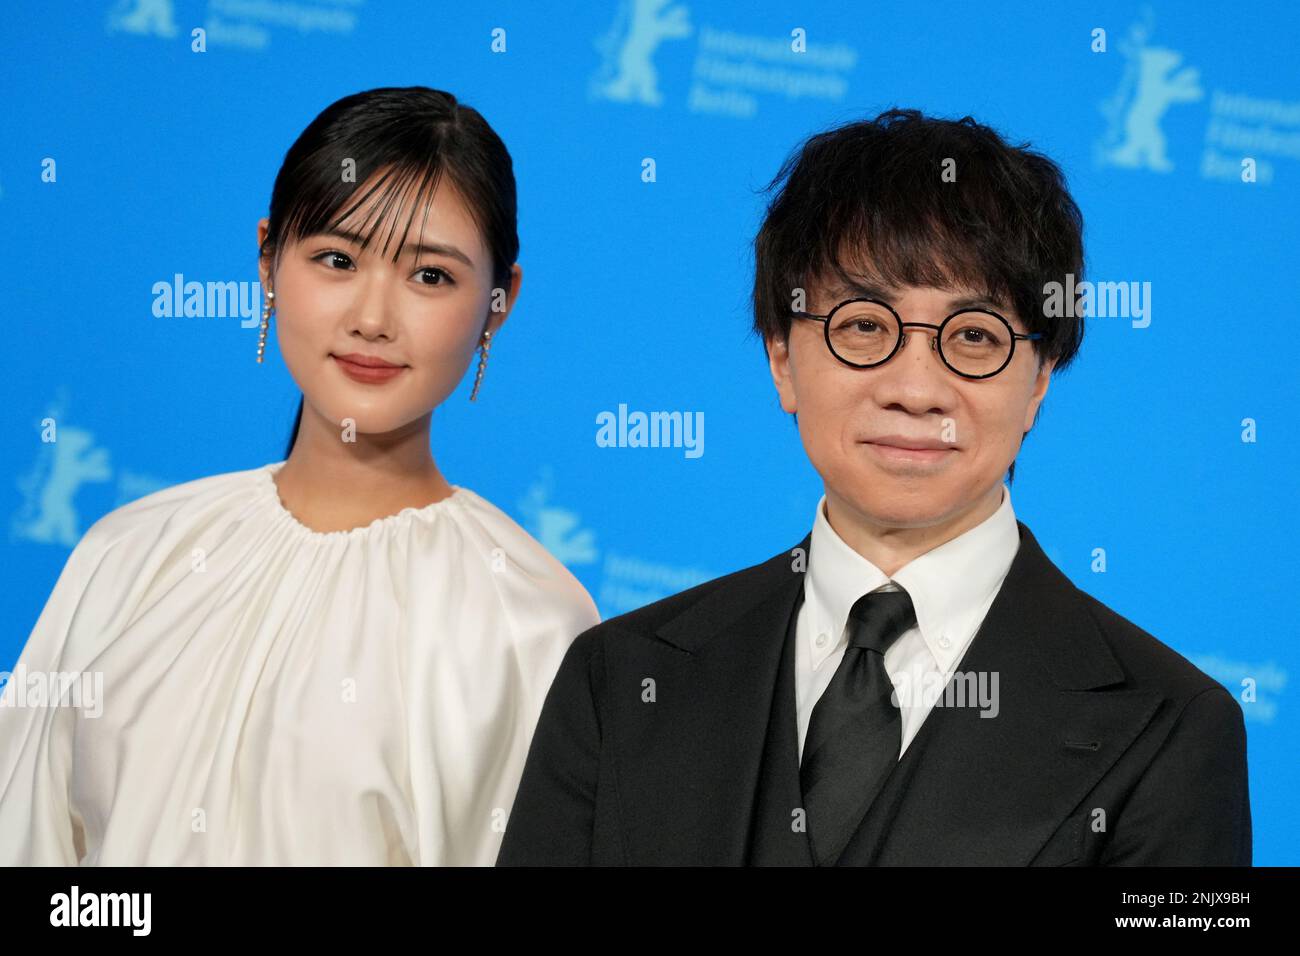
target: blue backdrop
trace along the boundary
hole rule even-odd
[[[778,402],[746,309],[762,186],[808,133],[896,105],[954,118],[968,114],[1060,161],[1085,216],[1089,277],[1139,294],[1092,318],[1077,366],[1056,379],[1017,466],[1014,509],[1073,581],[1213,674],[1244,702],[1258,864],[1300,863],[1290,804],[1297,782],[1294,597],[1298,447],[1295,342],[1300,156],[1299,22],[1294,4],[1252,4],[1249,16],[1199,5],[1098,3],[1085,13],[1035,2],[847,5],[835,2],[407,3],[354,0],[132,0],[119,3],[17,4],[0,25],[5,120],[0,148],[0,212],[8,242],[2,276],[11,354],[0,376],[6,537],[0,669],[11,668],[74,543],[99,515],[164,485],[280,460],[299,394],[270,339],[266,364],[257,366],[256,227],[286,148],[319,110],[342,95],[378,86],[422,84],[450,90],[488,117],[515,156],[525,279],[519,304],[495,346],[478,403],[467,402],[472,375],[434,416],[434,452],[448,479],[485,495],[540,538],[583,581],[606,617],[770,556],[808,531],[821,486]],[[707,426],[699,449],[600,447],[597,417],[620,409],[701,414]],[[160,302],[186,283],[240,283],[245,314],[159,316]],[[58,422],[58,443],[42,441],[43,420]]]

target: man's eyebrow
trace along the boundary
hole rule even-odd
[[[949,308],[955,310],[969,308],[985,308],[1000,312],[1010,311],[1007,303],[990,299],[983,296],[976,295],[954,298],[949,300]]]
[[[860,297],[880,299],[892,304],[896,300],[902,296],[902,291],[888,286],[881,286],[859,280],[848,281],[840,280],[830,290],[835,297]]]
[[[470,268],[474,269],[474,262],[454,245],[433,243],[408,243],[403,246],[403,251],[418,256],[428,253],[446,256],[460,261]],[[364,239],[363,235],[336,228],[323,231],[321,235],[344,239],[361,247]]]
[[[833,296],[862,297],[879,299],[893,305],[903,296],[902,290],[858,280],[850,282],[839,281],[832,290]],[[1007,303],[998,301],[978,294],[952,296],[948,302],[948,308],[954,311],[969,308],[985,308],[1000,312],[1008,311],[1010,307]]]

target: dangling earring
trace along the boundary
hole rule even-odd
[[[263,361],[263,355],[270,316],[274,309],[274,292],[269,290],[266,292],[267,301],[263,309],[256,360],[260,365]]]
[[[476,374],[476,378],[471,392],[470,401],[476,401],[476,397],[484,372],[488,358],[488,354],[490,346],[491,331],[485,331],[480,346],[480,359]]]

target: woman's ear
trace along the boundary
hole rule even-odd
[[[497,330],[504,324],[515,304],[522,284],[522,267],[517,263],[511,267],[509,288],[501,290],[493,289],[489,305],[489,314],[485,329],[496,335]]]
[[[269,219],[265,217],[258,221],[257,232],[258,266],[260,281],[263,291],[273,288],[271,284],[270,257],[261,255],[269,229]]]

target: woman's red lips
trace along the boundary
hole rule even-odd
[[[390,380],[407,367],[403,365],[397,365],[372,356],[367,356],[356,353],[350,353],[345,355],[332,355],[339,368],[352,379],[366,384],[378,384]]]
[[[358,365],[375,368],[398,368],[405,367],[399,364],[388,362],[379,358],[358,353],[348,353],[341,355],[336,355],[333,357]]]

